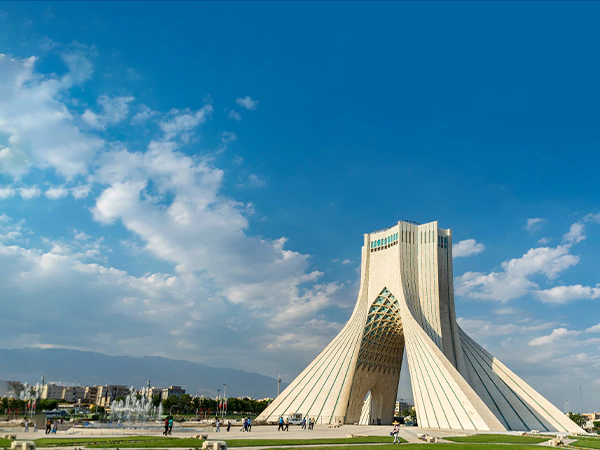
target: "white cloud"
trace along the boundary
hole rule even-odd
[[[0,199],[4,199],[9,198],[14,196],[16,192],[15,189],[10,186],[3,186],[5,187],[0,187]]]
[[[551,344],[568,336],[575,336],[580,334],[582,332],[571,330],[564,328],[558,328],[554,329],[550,335],[543,336],[533,339],[529,341],[528,345],[533,346],[539,346]]]
[[[459,242],[453,246],[452,251],[452,257],[466,257],[475,255],[483,252],[485,248],[483,244],[477,243],[475,239],[468,239]]]
[[[346,264],[351,264],[352,261],[348,259],[346,259],[342,261],[341,264],[348,265]]]
[[[82,118],[90,127],[97,129],[105,130],[110,125],[116,124],[126,119],[129,113],[129,103],[133,102],[135,97],[129,96],[114,97],[102,96],[98,98],[98,103],[102,109],[102,113],[96,113],[89,109],[88,109],[83,113]]]
[[[230,110],[228,117],[229,119],[233,119],[237,121],[241,121],[242,119],[241,115],[236,111],[234,110]]]
[[[596,213],[598,214],[589,214],[585,216],[584,220],[587,221],[598,223],[600,223],[600,213]]]
[[[502,262],[502,271],[486,274],[478,272],[467,272],[455,279],[455,290],[458,295],[479,299],[487,300],[506,301],[521,297],[529,293],[533,289],[538,288],[537,284],[529,279],[533,275],[540,274],[544,275],[550,280],[554,279],[563,271],[579,263],[579,258],[569,253],[570,245],[563,245],[555,248],[542,247],[531,249],[521,257]]]
[[[18,191],[21,197],[25,200],[29,200],[40,196],[41,194],[41,190],[35,186],[30,186],[32,187],[27,187],[19,188]]]
[[[235,133],[231,132],[225,132],[221,133],[221,139],[223,143],[227,143],[234,142],[237,140],[237,136]]]
[[[525,227],[526,230],[531,232],[539,230],[541,226],[546,220],[542,218],[528,218]]]
[[[138,109],[139,109],[137,113],[132,117],[131,123],[135,125],[143,124],[153,117],[157,116],[159,113],[156,111],[151,110],[148,106],[144,105],[140,105]]]
[[[585,331],[588,333],[600,333],[600,323],[598,323],[598,324],[588,328]]]
[[[63,186],[55,186],[57,187],[52,187],[47,190],[44,195],[48,198],[52,200],[56,200],[64,197],[68,195],[69,191],[68,189]]]
[[[238,98],[236,99],[236,103],[241,106],[248,110],[254,110],[258,107],[259,101],[255,100],[254,100],[249,96],[245,96],[247,97]]]
[[[549,243],[552,239],[547,237],[543,237],[538,240],[538,244],[543,245],[545,245]]]
[[[570,286],[558,286],[545,290],[539,290],[534,292],[536,297],[545,303],[564,304],[575,300],[592,299],[600,298],[600,287],[593,288],[588,286],[576,285]]]
[[[89,194],[91,187],[90,185],[79,185],[70,189],[72,196],[76,199],[82,199],[86,198]]]
[[[0,134],[8,135],[7,146],[8,150],[3,150],[4,157],[0,159],[0,171],[19,179],[33,167],[44,169],[51,168],[68,178],[87,173],[87,167],[89,163],[103,145],[103,141],[96,137],[87,136],[78,129],[74,122],[73,116],[61,100],[75,81],[86,80],[91,74],[91,64],[81,53],[73,52],[62,56],[70,70],[62,79],[54,76],[43,76],[34,71],[36,57],[17,59],[0,54],[0,90],[2,97],[0,104]]]
[[[573,224],[570,228],[569,232],[563,236],[563,240],[566,244],[571,245],[578,243],[585,239],[586,239],[585,233],[585,228],[583,224],[579,222]]]
[[[213,109],[211,105],[206,105],[195,112],[189,109],[183,111],[173,110],[170,113],[173,117],[169,119],[165,120],[160,123],[160,127],[165,135],[165,139],[172,139],[177,136],[181,135],[184,140],[187,140],[187,132],[190,132],[192,129],[205,122],[208,116],[212,113]]]

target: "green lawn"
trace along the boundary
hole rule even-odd
[[[577,447],[581,447],[595,449],[600,449],[600,438],[579,438],[578,440],[569,445],[571,445]]]
[[[0,448],[10,448],[12,440],[4,439],[0,438]]]
[[[552,439],[548,437],[520,436],[514,435],[492,434],[478,434],[478,435],[454,437],[447,437],[443,439],[459,443],[492,443],[515,444],[537,444]]]
[[[91,448],[164,448],[173,447],[190,448],[201,447],[202,441],[192,438],[186,438],[155,436],[111,437],[104,437],[100,436],[88,438],[43,438],[36,440],[36,446],[42,447],[79,446]],[[345,444],[350,443],[354,444],[365,443],[389,443],[392,438],[385,436],[359,437],[353,438],[309,439],[228,439],[224,436],[220,437],[227,441],[229,447],[285,446],[293,446],[327,444]]]
[[[467,443],[445,444],[442,443],[438,444],[426,444],[426,447],[422,444],[403,444],[399,447],[396,445],[377,445],[373,450],[394,450],[398,449],[403,450],[432,449],[441,450],[439,449],[450,450],[480,450],[483,448],[486,450],[535,450],[540,447],[529,445],[520,444],[510,445],[499,443]],[[310,450],[356,450],[357,446],[338,446],[336,447],[311,447]],[[291,447],[289,448],[277,448],[273,450],[307,450],[300,447]]]

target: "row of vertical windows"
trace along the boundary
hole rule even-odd
[[[376,248],[382,246],[388,245],[394,242],[398,241],[398,233],[396,233],[382,239],[373,240],[371,243],[371,248]]]
[[[447,248],[448,241],[448,237],[438,236],[438,247],[443,248]]]

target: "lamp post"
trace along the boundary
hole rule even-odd
[[[281,381],[280,373],[277,380],[278,384],[278,392],[277,396],[281,395],[280,394],[280,386],[282,379]]]
[[[217,416],[219,415],[220,411],[220,389],[218,389],[217,402]]]

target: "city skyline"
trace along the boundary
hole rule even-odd
[[[447,3],[278,3],[225,5],[214,3],[4,3],[0,4],[0,293],[0,348],[66,348],[120,355],[158,356],[256,372],[291,381],[337,334],[349,318],[359,289],[360,235],[405,218],[424,223],[435,219],[453,232],[455,301],[458,325],[559,408],[569,399],[572,410],[600,408],[600,320],[595,312],[600,298],[600,207],[597,192],[599,65],[592,57],[600,34],[593,19],[600,11],[600,4]],[[409,380],[401,378],[399,398],[411,396]],[[580,406],[580,383],[586,403]]]

